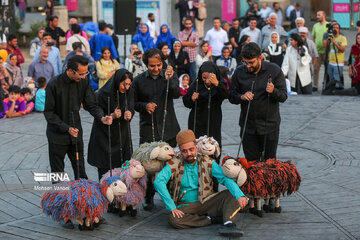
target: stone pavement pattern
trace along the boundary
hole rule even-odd
[[[300,189],[297,193],[281,199],[281,205],[283,210],[281,214],[269,213],[260,218],[248,213],[240,215],[237,225],[245,231],[244,239],[360,239],[360,192],[359,188],[360,182],[360,127],[358,122],[360,114],[360,98],[356,97],[322,96],[315,95],[311,96],[291,96],[281,107],[282,120],[278,158],[284,161],[291,159],[297,165],[303,180]],[[34,190],[32,186],[41,184],[33,181],[33,172],[49,171],[47,140],[45,135],[46,123],[42,114],[36,113],[21,118],[0,120],[0,239],[138,239],[176,239],[180,238],[205,239],[221,239],[217,232],[218,225],[195,229],[181,230],[172,229],[167,222],[168,213],[158,195],[156,195],[156,209],[149,213],[140,209],[136,218],[127,216],[120,218],[115,215],[105,214],[108,223],[93,231],[66,230],[41,213],[40,200],[43,192]],[[239,144],[239,128],[238,124],[239,106],[231,105],[226,101],[223,105],[223,155],[235,155]],[[182,129],[186,129],[188,110],[184,108],[181,100],[177,100],[175,104],[179,121]],[[87,112],[81,112],[86,147],[93,119]],[[132,122],[132,132],[134,147],[138,147],[138,114]],[[89,178],[97,180],[97,170],[87,164],[86,168]],[[73,177],[70,161],[66,159],[66,171]]]

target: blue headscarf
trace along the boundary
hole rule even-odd
[[[223,54],[222,54],[220,58],[222,60],[224,60],[224,67],[227,68],[229,67],[229,64],[231,60],[231,56],[229,54],[229,56],[226,60],[223,55]],[[229,47],[225,46],[224,46],[221,51],[223,53],[223,51],[226,50],[230,50]]]
[[[141,31],[134,36],[133,39],[133,44],[137,44],[140,42],[141,42],[142,48],[144,52],[149,49],[154,47],[154,44],[153,39],[150,35],[149,28],[147,24],[146,23],[142,23],[141,26],[141,28],[144,24],[147,28],[147,32],[146,33],[142,33]]]
[[[172,44],[176,39],[176,37],[171,33],[169,28],[167,24],[164,24],[160,26],[160,34],[157,39],[156,43],[156,47],[158,47],[158,43],[159,44],[162,42],[167,42],[169,46],[169,50],[170,49],[172,48]],[[168,30],[166,34],[162,32],[162,29],[164,25],[167,29]]]

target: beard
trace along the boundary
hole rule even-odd
[[[248,70],[250,73],[253,73],[258,71],[260,67],[260,66],[259,62],[256,66],[249,67]]]
[[[195,162],[197,158],[195,157],[197,156],[189,156],[186,158],[184,158],[185,162],[190,164],[194,162],[194,160]]]

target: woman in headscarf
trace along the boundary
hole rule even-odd
[[[6,62],[4,65],[6,68],[12,80],[14,86],[15,85],[21,87],[22,87],[23,83],[23,79],[22,75],[21,70],[17,65],[17,55],[13,53],[14,54],[10,54],[6,61]]]
[[[140,51],[144,52],[149,49],[154,47],[154,41],[153,37],[150,36],[149,28],[147,24],[146,23],[142,23],[140,29],[140,33],[137,33],[133,38],[133,44],[137,44],[139,47]]]
[[[179,85],[181,93],[181,96],[184,96],[187,92],[190,85],[190,76],[187,74],[182,74],[179,78]]]
[[[286,45],[285,43],[281,44],[279,43],[280,39],[279,34],[276,32],[272,32],[271,35],[271,41],[268,47],[263,50],[263,54],[266,60],[267,60],[278,65],[280,68],[282,65],[282,64],[286,49]]]
[[[212,50],[209,45],[208,41],[203,41],[200,45],[198,53],[195,60],[197,68],[197,70],[198,72],[200,67],[204,62],[208,61],[212,61]]]
[[[163,56],[163,69],[166,69],[168,65],[169,66],[173,66],[171,67],[175,68],[174,64],[170,61],[169,56],[169,46],[167,42],[162,42],[156,47],[162,52]]]
[[[120,65],[117,61],[117,60],[112,57],[110,49],[107,47],[103,47],[101,51],[101,56],[99,60],[95,63],[97,76],[99,77],[99,89],[103,87],[109,79],[113,76],[116,71],[120,69]]]
[[[97,101],[99,106],[103,109],[104,113],[108,114],[108,98],[110,98],[110,113],[114,120],[111,126],[111,152],[112,168],[118,168],[122,165],[121,158],[123,161],[130,160],[132,152],[132,144],[130,144],[129,123],[134,115],[134,96],[133,91],[130,87],[132,80],[132,74],[128,71],[124,69],[119,69],[113,76],[97,93]],[[100,121],[94,120],[88,147],[88,162],[89,164],[98,168],[98,172],[99,178],[110,169],[109,159],[108,130],[108,125],[104,125]],[[119,127],[121,132],[121,139],[119,135]],[[120,150],[122,147],[122,153]]]
[[[176,40],[173,44],[173,48],[169,56],[169,60],[172,64],[177,75],[180,76],[183,74],[190,74],[190,60],[187,52],[183,51],[182,46],[180,41]]]
[[[241,53],[243,47],[250,42],[251,39],[249,35],[244,34],[240,39],[238,45],[238,47],[236,49],[236,58],[237,64],[238,66],[242,64],[242,60]]]
[[[157,38],[156,44],[156,47],[158,47],[160,43],[165,42],[168,44],[170,50],[173,43],[176,39],[176,37],[171,33],[169,28],[167,24],[162,24],[160,28],[160,34]]]
[[[353,46],[352,44],[351,53],[356,61],[350,65],[349,68],[350,76],[352,80],[351,86],[356,88],[359,94],[360,94],[360,33],[357,33],[356,38],[356,42]]]
[[[237,65],[236,59],[232,58],[230,55],[230,51],[229,47],[225,46],[222,49],[222,54],[220,58],[216,60],[216,65],[219,66],[225,67],[227,70],[227,76],[230,81],[233,74],[236,69]]]

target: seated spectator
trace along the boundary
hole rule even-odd
[[[30,89],[25,87],[26,88],[21,88],[20,92],[20,96],[26,101],[26,109],[25,113],[27,114],[31,113],[34,109],[35,105],[34,103],[34,99],[32,95],[32,93]]]
[[[0,79],[2,88],[4,92],[8,95],[9,93],[8,91],[9,87],[13,85],[12,79],[11,78],[6,68],[3,63],[3,59],[1,57],[0,60]]]
[[[38,30],[38,36],[31,41],[30,44],[30,56],[32,57],[36,56],[35,55],[36,50],[40,48],[43,44],[43,34],[45,33],[45,29],[44,27],[40,27]]]
[[[216,65],[225,67],[227,69],[227,73],[228,79],[232,80],[231,79],[231,78],[237,66],[236,59],[232,58],[230,55],[230,51],[228,47],[226,46],[224,46],[222,50],[222,54],[220,58],[216,60]]]
[[[146,23],[142,23],[141,25],[141,29],[140,33],[137,33],[133,38],[133,44],[137,44],[138,46],[140,51],[144,52],[149,49],[154,47],[154,40],[150,35],[150,33],[148,25]]]
[[[120,65],[112,56],[109,48],[108,47],[104,47],[101,51],[101,55],[100,59],[96,63],[96,69],[97,75],[99,78],[99,89],[104,86],[109,79],[113,76],[116,71],[116,70],[120,69]]]
[[[43,47],[48,49],[49,50],[47,60],[53,67],[54,71],[54,76],[56,76],[60,74],[62,69],[62,65],[61,56],[60,52],[58,48],[54,46],[54,43],[50,33],[45,32],[43,35],[43,39],[44,43]],[[33,62],[36,61],[38,61],[40,58],[40,50],[42,49],[37,49],[34,57]]]
[[[20,64],[24,63],[25,60],[20,49],[17,47],[18,43],[18,42],[17,38],[15,34],[9,34],[9,36],[7,38],[7,42],[8,44],[6,50],[8,54],[15,53],[18,57],[17,62],[17,66],[21,68],[20,65]],[[5,59],[4,61],[6,61]]]
[[[20,97],[20,87],[14,85],[9,87],[8,91],[9,93],[9,97],[5,98],[3,101],[3,106],[4,110],[0,114],[0,119],[17,117],[25,115],[26,111],[26,102],[24,98]]]
[[[173,43],[176,39],[176,37],[171,33],[169,28],[167,24],[162,24],[160,28],[160,34],[157,38],[157,40],[155,46],[156,47],[158,48],[159,44],[163,42],[166,42],[168,45],[170,50]]]
[[[69,21],[69,28],[65,34],[65,38],[67,42],[68,40],[71,36],[73,36],[73,34],[71,30],[71,26],[74,24],[79,24],[77,19],[75,18],[70,18]],[[88,40],[87,35],[85,31],[81,30],[82,31],[78,34],[86,39],[87,42]]]
[[[17,65],[17,58],[18,58],[16,54],[13,53],[9,55],[5,64],[4,65],[6,68],[12,81],[13,85],[15,85],[21,87],[23,84],[23,79],[22,75],[21,70]]]
[[[80,50],[87,52],[89,55],[90,53],[90,46],[88,41],[87,40],[87,39],[80,35],[81,31],[81,29],[79,25],[78,24],[75,24],[71,25],[71,30],[72,36],[68,38],[66,45],[66,50],[68,53],[72,51],[73,50],[72,46],[74,42],[80,42],[82,47],[82,49]]]
[[[189,64],[190,62],[189,57],[187,52],[183,51],[182,46],[180,41],[176,40],[173,44],[173,48],[169,56],[169,60],[173,63],[174,67],[174,70],[177,74],[179,76],[186,73],[186,74],[190,74],[189,68],[190,68]]]
[[[49,82],[51,78],[55,76],[54,73],[54,68],[52,64],[48,61],[49,53],[49,48],[44,46],[40,49],[39,58],[35,60],[29,65],[28,72],[28,76],[33,78],[32,79],[37,87],[37,81],[39,77],[43,77]]]
[[[187,74],[182,74],[179,78],[179,85],[181,92],[181,96],[184,96],[187,92],[188,89],[190,85],[190,76]]]
[[[89,65],[89,72],[92,68],[93,71],[95,68],[95,62],[92,56],[89,54],[81,50],[82,46],[81,47],[81,43],[77,42],[74,42],[72,46],[73,47],[73,51],[69,52],[66,56],[64,60],[64,65],[63,63],[62,71],[65,72],[66,70],[67,63],[70,57],[71,57],[76,54],[81,54],[78,52],[82,52],[80,53],[87,58],[89,62],[88,67]]]
[[[125,67],[128,71],[132,73],[134,78],[138,75],[146,71],[147,69],[145,65],[142,60],[142,55],[144,54],[140,51],[139,50],[138,45],[134,44],[132,44],[131,47],[130,52],[131,50],[131,54],[128,59],[127,57],[125,60]]]
[[[169,59],[169,46],[167,42],[163,42],[158,45],[158,49],[163,53],[163,60],[164,58],[163,62],[164,66],[163,64],[163,69],[166,69],[168,65],[173,66],[173,64]]]
[[[281,68],[283,61],[286,49],[286,45],[285,43],[281,44],[279,42],[279,36],[277,32],[273,32],[271,35],[271,42],[268,47],[263,50],[263,55],[265,60],[269,61],[276,64]]]
[[[38,87],[39,87],[36,93],[35,100],[35,110],[41,112],[43,112],[45,107],[46,92],[45,89],[47,85],[47,82],[45,78],[41,77],[38,80]]]
[[[203,41],[200,45],[200,47],[197,55],[195,60],[197,68],[197,73],[201,65],[205,62],[209,61],[213,61],[212,56],[212,50],[207,41]]]
[[[312,94],[312,85],[310,68],[311,56],[309,55],[307,47],[305,46],[301,37],[297,34],[290,34],[290,44],[286,51],[282,65],[282,70],[285,76],[288,76],[289,82],[290,80],[291,90],[300,94]]]

